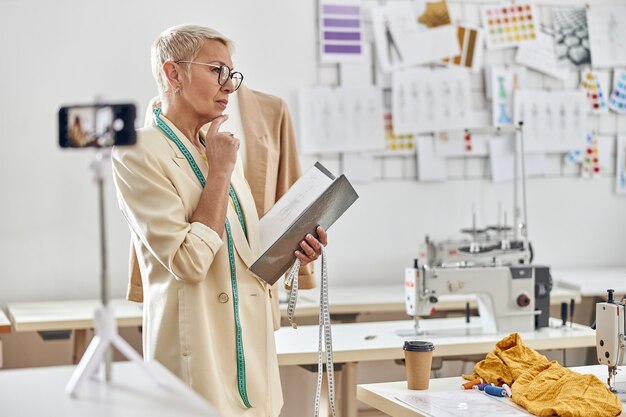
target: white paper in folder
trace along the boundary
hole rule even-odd
[[[250,268],[252,272],[272,285],[292,265],[296,258],[293,252],[299,248],[299,242],[303,240],[307,233],[315,234],[315,229],[318,224],[327,230],[337,220],[358,197],[350,182],[343,175],[337,178],[318,162],[301,176],[266,214],[260,220],[261,255]]]

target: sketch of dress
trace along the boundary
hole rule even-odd
[[[443,85],[443,102],[442,100],[444,116],[445,119],[449,119],[451,115],[451,114],[450,110],[452,105],[451,94],[450,88],[448,82],[444,80]]]
[[[456,86],[456,102],[458,106],[458,112],[461,117],[465,117],[466,102],[465,93],[463,87],[463,86],[460,80],[458,80]]]
[[[512,123],[512,121],[507,108],[507,97],[506,90],[504,85],[505,77],[503,76],[498,76],[497,78],[499,87],[498,98],[498,114],[498,124],[503,125],[508,125]]]

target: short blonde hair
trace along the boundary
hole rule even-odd
[[[152,45],[151,50],[151,63],[153,75],[157,83],[160,97],[169,90],[169,85],[163,69],[163,64],[167,61],[180,61],[184,60],[191,61],[196,58],[206,40],[216,40],[227,46],[231,55],[233,51],[233,42],[217,31],[206,27],[195,25],[181,25],[171,27],[162,32]]]

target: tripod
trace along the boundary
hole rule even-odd
[[[92,171],[98,187],[99,201],[99,214],[101,269],[101,295],[102,307],[95,311],[94,322],[95,335],[66,386],[65,390],[68,395],[75,396],[77,391],[85,382],[88,378],[95,377],[100,367],[104,364],[104,377],[105,383],[111,380],[111,347],[114,347],[128,359],[134,363],[160,385],[166,384],[161,377],[151,369],[139,354],[119,335],[113,309],[109,306],[107,256],[106,248],[105,221],[104,186],[103,169],[110,160],[110,148],[104,148],[98,150],[90,165]]]

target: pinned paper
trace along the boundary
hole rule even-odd
[[[616,192],[619,194],[626,194],[626,136],[618,136],[617,144],[616,161]]]
[[[393,133],[393,117],[391,112],[386,112],[384,116],[385,142],[385,150],[394,152],[403,151],[415,151],[415,138],[413,134],[401,134],[397,135]]]
[[[529,2],[516,2],[497,6],[486,6],[482,8],[482,13],[483,25],[485,28],[488,49],[503,48],[517,46],[525,43],[534,42],[537,38],[538,25],[537,18],[537,12],[533,3]]]
[[[364,62],[364,57],[363,53],[364,45],[362,23],[362,15],[361,2],[357,0],[321,0],[319,13],[320,19],[319,27],[320,29],[320,53],[321,61],[329,63],[348,62]]]
[[[589,39],[592,53],[591,56],[593,66],[602,68],[626,65],[626,3],[619,1],[620,5],[606,6],[601,6],[591,5],[588,11]]]
[[[491,67],[490,74],[491,79],[489,80],[492,97],[492,123],[496,126],[505,126],[513,124],[514,106],[514,92],[524,88],[526,77],[526,69],[519,67]]]
[[[560,65],[571,66],[591,65],[591,56],[587,20],[587,11],[585,7],[576,7],[572,8],[554,9],[553,14],[553,24],[556,55]]]
[[[488,144],[489,148],[489,152],[491,176],[493,182],[497,182],[510,181],[514,179],[515,153],[515,139],[514,135],[508,135],[490,139]],[[545,154],[541,153],[525,153],[524,161],[525,167],[524,171],[527,177],[540,176],[545,174],[546,170],[546,161]],[[518,154],[518,178],[522,176],[521,162],[521,158]]]
[[[444,157],[482,156],[488,156],[488,141],[493,136],[480,135],[474,134],[467,130],[465,131],[441,132],[435,136],[435,151],[437,156]]]
[[[580,90],[566,91],[522,90],[515,93],[515,123],[522,121],[525,147],[527,152],[567,152],[573,149],[578,149],[584,146],[587,134],[587,112],[588,106],[585,92]]]
[[[373,8],[371,12],[374,36],[378,61],[383,72],[388,72],[399,69],[438,61],[446,57],[459,55],[459,47],[456,35],[456,29],[450,25],[446,25],[429,28],[425,27],[420,30],[414,6],[411,2],[392,2],[385,6]]]
[[[583,152],[581,171],[581,176],[585,178],[594,178],[599,176],[610,169],[612,148],[614,138],[605,136],[587,135],[586,141],[586,145]]]
[[[380,150],[384,149],[384,136],[382,94],[381,90],[375,87],[351,88],[342,88],[332,89],[325,86],[301,90],[298,95],[299,105],[301,149],[303,153],[317,153]]]
[[[561,80],[566,80],[569,73],[568,69],[558,64],[555,48],[554,38],[546,33],[539,31],[537,34],[537,42],[530,44],[523,44],[519,46],[516,56],[516,62],[527,67]]]
[[[626,70],[616,69],[614,71],[614,81],[613,90],[610,97],[609,102],[609,108],[614,112],[622,114],[626,114]]]
[[[444,58],[443,62],[453,65],[469,68],[473,72],[477,71],[482,67],[482,62],[484,39],[483,33],[480,29],[467,26],[457,26],[457,35],[460,48],[460,54],[452,57]]]
[[[441,69],[416,68],[403,71],[398,71],[393,74],[392,107],[394,123],[394,134],[405,134],[467,128],[472,126],[473,118],[470,103],[469,73],[459,68]]]
[[[447,176],[447,163],[445,158],[437,156],[435,153],[434,138],[430,136],[418,136],[417,143],[418,148],[417,157],[418,181],[444,181]]]
[[[584,69],[581,74],[581,87],[586,93],[588,101],[590,105],[591,113],[596,114],[600,114],[608,112],[607,94],[608,80],[608,76],[601,77],[599,73],[590,69]],[[604,77],[604,82],[599,81]]]
[[[344,153],[342,156],[342,162],[343,174],[350,179],[351,183],[367,183],[372,182],[374,170],[374,158],[372,154],[356,153]]]

